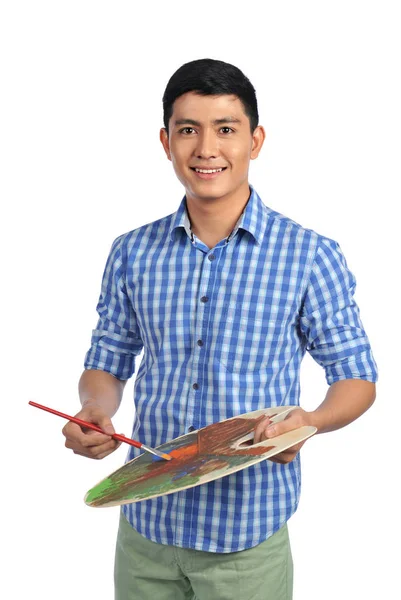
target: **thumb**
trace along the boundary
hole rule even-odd
[[[95,424],[104,431],[107,435],[113,435],[115,432],[111,419],[107,413],[100,407],[96,406],[89,405],[85,406],[82,412],[82,418]]]
[[[110,435],[113,435],[115,432],[115,430],[110,419],[107,417],[106,417],[101,420],[100,425],[104,432]]]
[[[113,435],[115,432],[112,422],[109,416],[108,416],[103,413],[97,415],[96,422],[97,424],[106,434]]]
[[[298,426],[297,422],[298,421],[294,419],[293,410],[284,420],[274,423],[270,425],[265,429],[264,433],[267,438],[272,438],[278,436],[294,429]]]

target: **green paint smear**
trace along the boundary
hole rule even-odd
[[[85,499],[85,503],[93,503],[98,497],[109,493],[115,489],[116,485],[108,478],[99,483],[99,484],[90,490],[88,492]]]
[[[189,475],[183,477],[172,482],[170,478],[168,478],[163,482],[159,482],[152,486],[139,486],[146,489],[138,490],[136,489],[134,495],[130,496],[130,499],[143,499],[151,495],[156,494],[162,494],[170,491],[174,491],[176,488],[180,488],[185,487],[188,485],[192,485],[200,479],[199,476],[195,478]]]

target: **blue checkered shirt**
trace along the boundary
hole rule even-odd
[[[135,357],[144,351],[134,384],[135,420],[131,437],[154,447],[191,431],[240,414],[263,408],[299,404],[301,362],[306,350],[324,369],[328,385],[343,379],[377,380],[377,367],[353,297],[356,283],[337,242],[302,226],[264,205],[251,185],[250,198],[232,233],[211,250],[191,232],[185,196],[175,213],[120,236],[113,244],[106,266],[97,310],[99,318],[85,362],[85,368],[103,370],[122,380],[130,378],[135,372]],[[154,542],[219,553],[238,551],[255,546],[276,532],[296,510],[300,493],[300,455],[284,466],[267,460],[212,482],[165,496],[126,505],[122,509],[127,519],[138,532]],[[127,460],[139,455],[141,451],[131,448]]]

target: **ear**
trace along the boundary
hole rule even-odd
[[[171,162],[171,158],[169,142],[168,136],[166,128],[161,128],[160,131],[160,140],[161,142],[167,157]]]
[[[264,128],[261,126],[257,126],[254,131],[252,135],[252,144],[250,158],[252,160],[257,158],[262,147],[266,136]]]

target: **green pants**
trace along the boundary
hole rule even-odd
[[[115,600],[291,600],[293,571],[292,559],[287,526],[285,525],[271,537],[257,546],[240,552],[224,553],[206,552],[155,543],[144,537],[131,527],[121,513],[116,549],[115,568]]]

